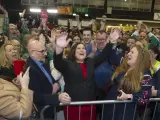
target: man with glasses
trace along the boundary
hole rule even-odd
[[[59,104],[59,100],[60,101],[65,104],[69,103],[70,102],[70,98],[68,94],[64,93],[61,93],[58,97],[57,91],[58,91],[60,87],[58,82],[52,77],[50,69],[49,63],[46,63],[45,60],[47,54],[46,49],[44,44],[38,40],[34,39],[36,38],[32,38],[27,42],[27,46],[26,46],[29,53],[28,66],[29,64],[30,68],[29,74],[30,80],[29,88],[34,91],[34,95],[33,100],[38,110],[37,115],[38,119],[40,116],[40,112],[45,105],[49,105],[53,106],[51,107],[44,112],[44,117],[48,119],[54,118],[54,106]]]

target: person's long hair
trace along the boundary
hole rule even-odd
[[[79,44],[81,44],[85,46],[82,42],[81,42],[74,44],[71,48],[68,54],[68,59],[72,61],[76,61],[76,56],[75,55],[76,49]]]
[[[0,49],[0,56],[1,54],[0,61],[0,68],[4,68],[2,67],[7,68],[11,68],[12,65],[6,56],[5,51],[6,46],[8,45],[12,45],[13,46],[10,42],[6,42],[8,43],[3,44]]]
[[[116,70],[113,76],[112,77],[112,82],[114,82],[116,78],[119,74],[124,72],[125,73],[126,73],[124,77],[122,78],[118,87],[119,90],[123,90],[126,93],[133,93],[138,92],[141,88],[141,80],[143,79],[144,73],[146,69],[149,69],[150,63],[149,58],[149,54],[148,50],[144,49],[137,45],[133,46],[138,50],[138,55],[136,63],[134,68],[130,70],[129,71],[130,67],[127,63],[127,59],[129,58],[125,58],[122,63]]]

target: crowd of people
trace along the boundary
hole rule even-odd
[[[85,28],[70,26],[67,28],[61,27],[57,27],[52,30],[48,28],[45,22],[43,22],[37,27],[28,25],[24,18],[25,11],[20,15],[21,20],[18,26],[9,22],[8,12],[0,5],[0,9],[5,15],[3,27],[3,32],[0,36],[0,89],[0,119],[18,119],[40,118],[41,110],[47,105],[51,105],[44,113],[44,117],[47,119],[54,119],[55,113],[55,109],[61,102],[64,106],[63,109],[65,120],[93,120],[100,120],[103,113],[103,120],[113,120],[113,115],[115,120],[142,120],[145,112],[145,120],[151,120],[153,116],[153,112],[155,104],[150,105],[147,109],[148,113],[144,109],[146,104],[149,104],[149,98],[160,97],[160,41],[159,37],[160,33],[159,29],[150,30],[141,20],[137,24],[137,28],[132,32],[125,32],[117,27],[112,28],[107,31],[105,29],[106,21],[104,15],[101,23],[101,27],[96,32],[94,23],[93,21],[91,27]],[[131,100],[134,102],[126,104],[105,104],[102,112],[102,105],[81,105],[81,109],[77,106],[66,106],[75,101],[94,101],[97,100]],[[21,61],[25,61],[22,71],[18,74],[15,73],[16,68],[15,61]],[[160,120],[160,106],[159,102],[156,108],[154,120]],[[126,108],[125,115],[122,111]],[[138,105],[135,112],[135,105]],[[136,117],[134,116],[134,112],[136,113]]]

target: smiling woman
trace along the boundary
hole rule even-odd
[[[112,49],[112,44],[107,44],[105,48],[103,50],[100,55],[94,58],[87,58],[86,55],[85,42],[84,44],[80,42],[75,44],[72,46],[67,59],[63,59],[62,57],[64,48],[68,45],[69,41],[70,40],[66,40],[67,36],[68,35],[62,35],[57,39],[56,48],[56,53],[54,61],[55,68],[63,74],[65,83],[65,87],[64,91],[68,93],[71,98],[72,101],[92,101],[96,99],[95,97],[96,89],[95,90],[94,72],[95,68],[105,60],[109,55]],[[69,106],[68,109],[69,109],[68,120],[78,120],[79,113],[81,113],[80,118],[82,119],[80,120],[95,120],[96,118],[96,108],[94,105],[93,108],[89,105],[88,106],[84,105],[82,107],[81,105],[81,110],[76,106]],[[64,107],[64,111],[65,119],[67,120],[67,111],[66,107]],[[90,112],[92,108],[93,113],[92,115],[92,119],[90,117]]]
[[[3,45],[0,50],[0,55],[2,55],[0,58],[0,75],[8,76],[9,77],[14,78],[16,77],[14,73],[13,66],[13,62],[18,59],[19,59],[19,55],[17,50],[15,48],[11,43],[7,43]]]

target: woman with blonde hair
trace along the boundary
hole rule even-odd
[[[9,42],[5,43],[2,47],[1,45],[0,52],[0,56],[1,54],[0,61],[0,75],[8,76],[12,78],[14,78],[17,76],[14,74],[14,70],[13,67],[14,61],[19,59],[19,54],[15,47]]]
[[[21,46],[19,41],[17,40],[10,40],[9,42],[19,51],[17,52],[21,52]]]
[[[127,102],[126,107],[124,103],[113,105],[114,104],[106,105],[104,111],[104,115],[103,120],[129,120],[133,120],[137,118],[134,115],[136,102],[139,104],[144,105],[148,102],[150,97],[151,97],[151,78],[149,70],[150,64],[148,51],[144,49],[137,45],[135,45],[130,51],[128,54],[126,59],[124,59],[123,63],[117,68],[113,76],[112,77],[112,85],[108,92],[106,99],[107,100],[133,100],[133,103],[128,103]],[[139,107],[138,105],[137,109]],[[114,115],[115,113],[115,117]]]

